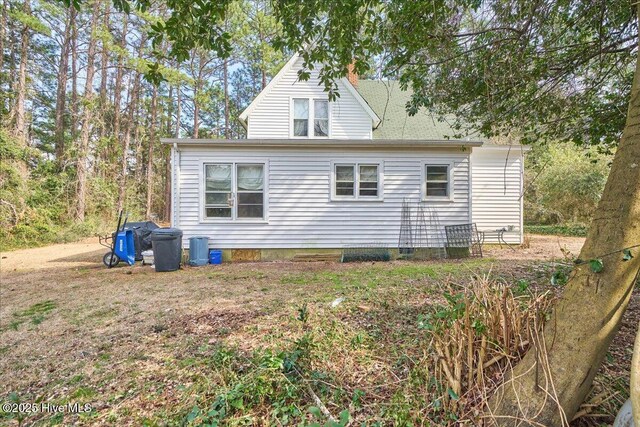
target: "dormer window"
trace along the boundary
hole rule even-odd
[[[330,130],[329,105],[329,100],[305,98],[292,98],[292,130],[291,137],[324,138],[329,137]],[[310,120],[313,120],[310,125]]]
[[[319,100],[315,99],[314,102],[314,136],[319,137],[327,137],[329,133],[329,104],[327,100]]]
[[[308,136],[308,132],[309,112],[309,99],[293,99],[293,135],[299,137],[304,137]]]

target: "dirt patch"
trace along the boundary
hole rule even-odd
[[[0,253],[0,271],[4,273],[25,271],[83,267],[101,265],[103,255],[109,250],[98,244],[96,237],[75,243],[61,244],[37,248],[25,249]],[[585,239],[580,237],[572,237],[541,235],[526,235],[524,246],[490,245],[483,247],[483,255],[497,259],[514,260],[548,260],[561,259],[570,254],[577,256],[583,244]],[[310,263],[301,269],[311,271],[326,268],[327,262]],[[245,265],[249,268],[259,264],[250,263]]]
[[[247,324],[264,315],[264,313],[257,311],[248,311],[237,308],[230,308],[226,310],[206,311],[196,314],[183,315],[179,317],[172,322],[171,327],[189,334],[202,335],[217,337],[225,336],[237,331]]]
[[[483,247],[483,255],[506,260],[552,260],[563,259],[567,257],[577,257],[585,241],[584,237],[573,237],[542,235],[525,235],[523,246],[495,245],[487,246]]]
[[[104,254],[108,252],[108,249],[103,247],[98,243],[97,238],[91,238],[79,242],[54,245],[36,248],[32,248],[0,253],[0,269],[3,273],[17,271],[40,270],[47,269],[77,267],[85,266],[100,263]]]

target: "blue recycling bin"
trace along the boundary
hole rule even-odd
[[[221,264],[222,262],[222,252],[223,251],[214,249],[209,252],[209,263],[214,265]]]
[[[199,236],[197,237],[191,237],[189,240],[189,265],[194,266],[203,266],[207,264],[209,260],[208,257],[208,237],[204,236]]]
[[[114,251],[118,258],[126,262],[130,265],[134,265],[135,261],[135,251],[133,230],[129,229],[123,231],[119,231],[116,236],[116,242]]]

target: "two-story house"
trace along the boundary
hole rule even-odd
[[[479,230],[507,229],[503,236],[509,243],[520,243],[522,238],[522,207],[523,151],[520,146],[491,145],[478,138],[453,139],[454,132],[447,124],[425,111],[410,117],[405,108],[410,95],[392,81],[359,80],[353,73],[337,82],[340,98],[330,103],[314,71],[308,81],[297,80],[303,59],[294,56],[241,115],[240,119],[247,128],[247,140],[198,139],[163,139],[163,143],[172,144],[172,226],[183,229],[185,240],[192,236],[208,236],[211,248],[236,251],[238,258],[271,259],[291,256],[305,249],[336,250],[349,246],[379,244],[392,248],[398,246],[403,200],[437,213],[437,227],[475,222]]]

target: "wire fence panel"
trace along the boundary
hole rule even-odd
[[[471,223],[469,224],[464,224],[448,226],[445,226],[445,230],[447,242],[447,253],[450,258],[482,257],[481,239],[475,223]]]

